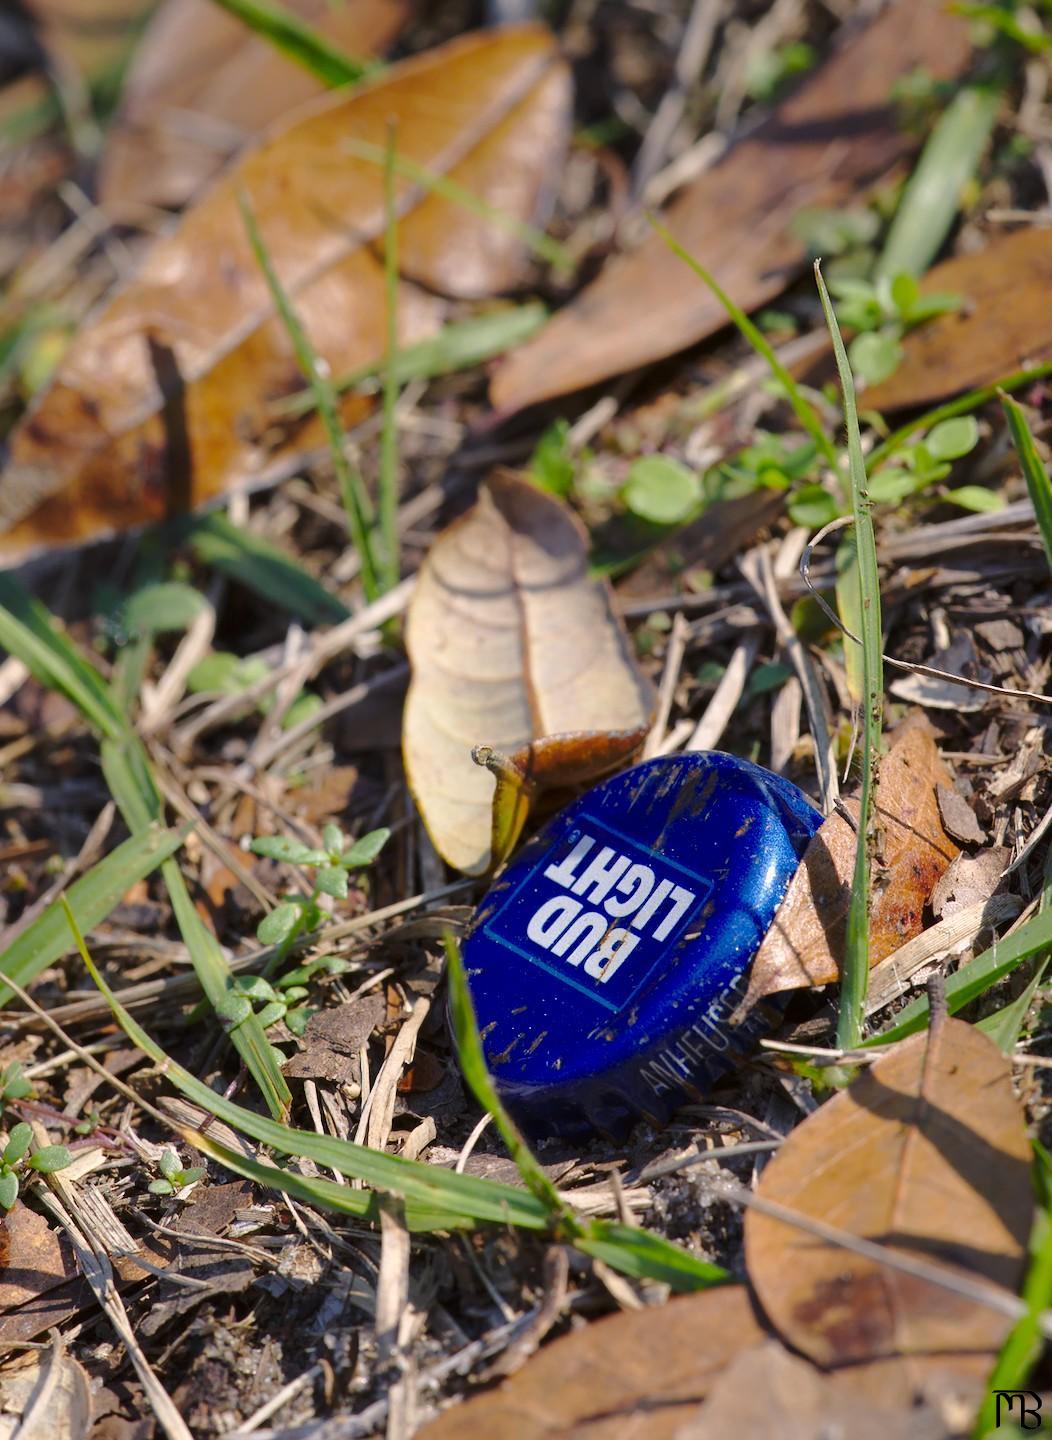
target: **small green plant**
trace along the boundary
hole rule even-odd
[[[157,1163],[162,1176],[150,1182],[149,1189],[150,1193],[161,1196],[174,1195],[193,1183],[203,1178],[206,1172],[204,1167],[191,1167],[183,1170],[182,1163],[175,1151],[169,1148],[164,1150]]]
[[[30,1081],[23,1076],[21,1063],[13,1060],[0,1073],[0,1114],[13,1101],[25,1099],[34,1093],[34,1088]]]
[[[873,259],[872,246],[881,230],[881,215],[872,207],[854,206],[841,209],[818,207],[805,207],[796,213],[791,224],[792,233],[805,244],[813,257],[838,257],[861,252]]]
[[[187,678],[187,689],[194,694],[216,694],[232,696],[243,692],[267,677],[271,670],[260,657],[241,657],[229,652],[215,651],[203,658],[190,672]],[[290,730],[316,713],[324,705],[321,697],[306,688],[297,694],[282,717],[281,726],[282,730]],[[274,695],[268,694],[256,701],[256,709],[264,716],[274,707]]]
[[[755,55],[747,67],[746,88],[751,98],[761,101],[773,100],[793,81],[813,67],[817,57],[813,46],[802,41],[792,41],[783,45],[764,50]]]
[[[830,279],[829,288],[839,302],[838,311],[844,326],[857,332],[849,347],[849,357],[853,370],[870,384],[877,384],[892,374],[903,357],[902,337],[909,330],[939,315],[958,309],[963,302],[960,296],[947,293],[922,294],[916,277],[901,272],[891,279],[870,280],[845,276]]]
[[[681,525],[699,510],[704,498],[702,482],[697,474],[681,463],[668,456],[653,454],[641,457],[631,465],[622,493],[625,505],[634,516],[651,524],[664,526]]]
[[[733,499],[759,488],[794,491],[789,504],[790,515],[798,523],[812,523],[810,519],[801,520],[793,513],[798,496],[818,487],[805,484],[818,471],[822,458],[814,440],[758,430],[755,443],[738,452],[732,459],[719,465],[705,476],[705,489],[710,499]]]
[[[573,488],[577,471],[577,467],[570,440],[570,425],[564,417],[553,422],[542,434],[535,447],[529,463],[528,471],[531,481],[541,489],[564,499],[568,498]]]
[[[939,483],[951,473],[953,461],[971,453],[979,441],[978,423],[971,415],[940,422],[913,444],[900,448],[895,457],[895,464],[883,466],[872,475],[869,485],[870,499],[875,502],[897,503],[908,496]],[[993,508],[971,503],[965,492],[981,488],[973,486],[945,493],[945,497],[971,509]],[[997,506],[1000,502],[993,492],[983,491]]]
[[[63,1145],[48,1145],[31,1150],[33,1139],[32,1127],[26,1122],[18,1122],[10,1130],[7,1141],[0,1155],[0,1209],[7,1211],[13,1208],[18,1196],[26,1171],[47,1174],[63,1169],[71,1163],[71,1154]]]
[[[368,833],[350,845],[338,825],[328,824],[323,831],[323,848],[312,848],[293,838],[285,836],[257,837],[251,844],[251,851],[260,856],[301,866],[314,871],[314,886],[310,893],[289,896],[263,919],[257,929],[257,937],[262,944],[281,947],[283,954],[299,935],[316,929],[324,923],[325,915],[317,901],[322,894],[338,899],[347,899],[349,871],[369,865],[377,857],[390,835],[389,829],[382,828]]]

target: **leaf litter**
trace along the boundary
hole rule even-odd
[[[231,958],[237,1005],[264,1017],[293,1089],[296,1159],[283,1159],[173,1096],[173,1076],[204,1077],[217,1100],[238,1077],[222,1027],[200,1000],[165,889],[119,823],[93,824],[106,794],[79,710],[0,656],[0,923],[33,925],[65,884],[131,845],[132,888],[86,907],[78,878],[68,893],[108,981],[143,1023],[158,1069],[123,1042],[77,961],[48,947],[31,987],[69,1042],[13,999],[3,1015],[4,1128],[23,1116],[74,1156],[71,1168],[31,1187],[7,1224],[35,1268],[0,1319],[5,1345],[68,1329],[103,1416],[155,1428],[165,1387],[194,1433],[221,1434],[249,1421],[272,1432],[410,1435],[453,1398],[435,1433],[760,1435],[781,1406],[799,1433],[964,1434],[1000,1340],[1019,1312],[1030,1198],[1026,1129],[1047,1139],[1041,958],[1049,943],[1041,866],[1049,794],[1039,696],[1047,684],[1048,559],[1027,496],[1043,504],[1045,397],[1039,373],[1020,384],[1006,372],[1041,358],[1038,228],[1013,263],[1021,298],[1002,351],[982,295],[1013,299],[991,203],[1033,205],[1036,165],[1003,158],[1000,133],[962,202],[964,223],[921,288],[946,289],[939,268],[971,261],[966,307],[904,336],[905,372],[945,325],[957,342],[912,373],[919,403],[1003,378],[1019,388],[1009,453],[998,406],[979,398],[974,449],[900,503],[876,506],[889,654],[922,665],[965,636],[960,669],[1029,696],[963,689],[943,708],[929,688],[915,695],[930,724],[891,730],[877,804],[888,812],[876,875],[870,1039],[917,1022],[919,977],[947,966],[972,999],[964,1015],[864,1063],[830,1050],[837,927],[805,912],[789,949],[814,954],[813,982],[782,994],[787,1007],[772,1045],[664,1132],[541,1152],[542,1170],[577,1215],[607,1221],[618,1243],[586,1256],[557,1231],[462,1091],[444,1029],[440,937],[467,919],[479,887],[450,876],[425,784],[410,807],[396,750],[403,713],[398,617],[448,601],[427,584],[494,463],[526,462],[547,417],[495,432],[484,398],[484,345],[464,375],[436,380],[432,361],[400,356],[401,544],[407,583],[364,609],[337,492],[317,459],[299,372],[264,415],[279,432],[225,438],[301,476],[250,503],[235,495],[218,544],[71,553],[43,592],[74,643],[140,722],[173,815],[196,822],[176,856]],[[496,828],[507,838],[608,761],[622,765],[645,731],[655,688],[663,711],[649,744],[674,749],[694,737],[760,758],[816,794],[812,723],[794,696],[785,629],[737,568],[746,551],[766,546],[775,598],[816,676],[850,816],[855,763],[841,640],[816,613],[793,569],[800,545],[783,513],[802,482],[836,499],[832,473],[800,474],[778,451],[789,415],[733,342],[722,342],[612,394],[548,441],[569,507],[531,491],[523,505],[547,537],[563,536],[574,580],[560,654],[609,645],[637,712],[625,733],[610,707],[565,723],[586,733],[567,745],[544,707],[512,738],[487,732],[477,695],[457,681],[424,718],[459,715],[458,773],[501,791]],[[246,852],[254,835],[291,836],[301,853],[324,850],[329,824],[351,840],[384,826],[392,839],[341,899],[321,896],[321,930],[270,945],[252,938],[270,908],[306,902],[314,870]],[[634,141],[587,141],[553,170],[555,232],[590,277],[603,255],[611,156],[631,155]],[[667,44],[628,7],[601,69],[581,24],[562,33],[582,79],[609,76],[629,130],[673,73]],[[403,174],[470,263],[435,284],[406,264],[402,287],[418,286],[436,345],[447,327],[492,318],[467,283],[485,220]],[[375,1162],[423,1161],[450,1211],[383,1207],[338,1168],[363,1138]],[[717,25],[688,113],[709,115],[717,91],[742,101],[743,32]],[[728,1273],[733,1283],[675,1300],[642,1257],[659,1242]],[[2,376],[6,426],[46,374],[50,317]],[[804,35],[831,54],[829,14],[774,6],[761,42],[779,56]],[[345,412],[368,484],[377,473],[368,388],[385,366],[382,342],[355,369],[367,379]],[[496,1182],[518,1225],[465,1224],[455,1205],[458,1175]],[[207,607],[163,630],[121,631],[174,581],[207,595]],[[97,1308],[58,1237],[78,1232],[96,1285],[102,1253],[134,1330]],[[682,529],[678,495],[640,506],[632,466],[652,455],[700,509]],[[115,237],[84,224],[85,294],[108,283]],[[214,648],[244,665],[221,695],[186,684]],[[763,325],[813,327],[813,301],[791,288]],[[495,858],[489,793],[474,809],[471,869]],[[798,258],[771,277],[770,304],[804,254],[775,205],[769,235]],[[113,509],[78,509],[71,490],[61,528],[119,529]],[[950,510],[949,487],[1007,499],[999,515]],[[410,19],[403,38],[417,55],[456,32]],[[241,1082],[225,1118],[260,1129],[254,1088]],[[763,247],[723,209],[725,237],[746,262]],[[813,1363],[832,1338],[854,1337],[850,1365]],[[742,1250],[741,1209],[748,1237],[770,1226],[768,1265]],[[924,444],[924,416],[903,439],[875,432],[875,450]],[[670,340],[655,314],[631,322],[646,346]],[[359,162],[380,189],[381,124]],[[930,129],[930,117],[888,143],[905,158]],[[851,865],[851,824],[837,813],[826,822]],[[415,647],[413,687],[429,684],[430,642]],[[814,104],[828,69],[806,80],[789,106]],[[7,1349],[4,1374],[17,1372],[48,1352]],[[556,274],[536,284],[558,311],[568,282]],[[516,259],[493,289],[537,281]],[[1028,1373],[1005,1349],[997,1373],[1024,1385]],[[683,308],[710,301],[675,270]],[[515,213],[515,203],[461,175],[462,183]],[[690,174],[683,132],[665,153]],[[498,782],[467,753],[487,744]],[[528,678],[513,658],[506,680],[512,697]],[[811,578],[831,594],[833,569],[818,561]],[[400,250],[413,259],[411,218],[402,216]],[[112,470],[144,475],[140,451]],[[575,699],[557,675],[547,702]],[[86,602],[101,579],[119,596]],[[830,436],[838,417],[813,396]]]

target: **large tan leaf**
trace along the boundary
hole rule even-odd
[[[1047,303],[1052,283],[1052,230],[1037,225],[994,240],[977,253],[955,257],[934,268],[921,283],[922,292],[958,294],[966,301],[959,310],[939,317],[908,334],[903,341],[905,356],[889,379],[865,390],[865,405],[880,410],[929,405],[959,391],[992,383],[1013,371],[1052,357],[1052,326]]]
[[[82,1366],[67,1354],[58,1341],[49,1352],[23,1368],[0,1378],[0,1440],[85,1440],[92,1426],[93,1412],[90,1378]]]
[[[624,631],[612,612],[608,587],[588,576],[587,537],[568,507],[516,476],[500,475],[490,479],[475,507],[440,535],[423,565],[409,611],[405,638],[414,674],[405,707],[403,746],[409,783],[435,846],[450,864],[470,874],[482,873],[513,844],[525,814],[502,827],[498,854],[491,855],[494,785],[492,773],[471,761],[474,746],[491,747],[513,761],[527,788],[584,782],[625,761],[642,742],[652,709],[651,688],[636,666]]]
[[[925,722],[917,720],[901,725],[886,756],[880,761],[875,792],[876,815],[883,834],[883,848],[871,905],[870,964],[875,965],[922,931],[924,909],[936,885],[960,850],[943,827],[937,791],[954,783]],[[810,843],[752,965],[745,1009],[766,995],[797,988],[827,984],[838,979],[845,940],[857,835],[841,814],[830,814]],[[848,802],[847,809],[857,816],[857,803]]]
[[[676,1431],[676,1440],[771,1440],[773,1417],[778,1417],[777,1440],[831,1440],[835,1435],[857,1440],[949,1440],[951,1433],[935,1406],[915,1406],[902,1387],[888,1386],[861,1406],[850,1374],[827,1374],[769,1339],[736,1355],[716,1381],[699,1414]]]
[[[795,1129],[763,1173],[760,1197],[916,1258],[951,1266],[1015,1291],[1021,1281],[1033,1205],[1026,1121],[1012,1088],[1010,1061],[980,1031],[956,1019],[941,1019],[929,1033],[910,1037]],[[1005,1316],[934,1283],[888,1268],[758,1211],[748,1211],[744,1228],[749,1278],[768,1318],[786,1342],[825,1367],[892,1357],[910,1361],[939,1355],[952,1368],[951,1357],[996,1351],[1012,1324]]]
[[[393,120],[400,152],[419,165],[447,175],[513,216],[528,216],[537,205],[566,135],[570,80],[548,33],[534,26],[466,37],[395,68],[351,95],[324,95],[253,151],[190,212],[174,235],[153,247],[138,277],[112,300],[73,343],[51,385],[13,435],[11,459],[0,485],[0,562],[42,543],[70,541],[155,520],[166,511],[164,400],[150,358],[151,341],[173,351],[186,393],[169,385],[167,414],[182,408],[191,456],[191,503],[199,503],[237,482],[257,477],[280,451],[308,443],[309,429],[280,430],[273,424],[272,403],[304,383],[251,250],[238,206],[238,192],[246,193],[283,285],[290,293],[320,355],[336,374],[379,360],[383,355],[385,311],[379,243],[384,228],[381,171],[347,153],[347,139],[382,147]],[[522,246],[509,232],[402,181],[399,188],[402,277],[398,305],[403,344],[435,330],[443,310],[432,289],[468,297],[507,287],[521,271]]]
[[[716,1377],[737,1352],[764,1339],[745,1289],[728,1286],[673,1300],[657,1309],[621,1313],[590,1324],[548,1345],[500,1387],[449,1410],[419,1432],[419,1440],[672,1440],[693,1405],[701,1401]]]
[[[138,203],[177,207],[189,200],[236,149],[300,103],[324,91],[322,81],[261,38],[211,0],[167,0],[156,13],[142,39],[122,91],[121,106],[107,140],[98,184],[103,205]],[[401,0],[286,0],[284,6],[347,55],[362,59],[382,52],[401,28],[408,7]]]
[[[916,142],[897,122],[888,103],[895,81],[920,66],[939,79],[959,73],[969,60],[967,26],[939,0],[899,0],[833,58],[718,165],[691,184],[669,209],[664,223],[678,241],[707,268],[743,309],[756,308],[781,292],[807,258],[791,222],[803,207],[839,207],[847,204],[908,155]],[[537,337],[499,366],[491,387],[492,402],[500,411],[513,411],[668,356],[714,333],[728,323],[724,309],[655,235],[630,254],[617,260]]]

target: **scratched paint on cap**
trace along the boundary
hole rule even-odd
[[[487,1059],[505,1101],[530,1133],[576,1135],[595,1128],[618,1134],[640,1116],[661,1122],[749,1051],[770,1020],[766,1009],[735,1027],[729,1018],[744,993],[748,967],[821,816],[795,786],[749,762],[717,752],[647,761],[593,789],[552,820],[506,869],[480,906],[464,948],[464,958]]]

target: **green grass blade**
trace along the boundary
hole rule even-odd
[[[853,533],[844,537],[838,545],[835,554],[835,566],[836,572],[835,593],[837,612],[844,627],[857,637],[862,633],[861,596],[859,582],[855,538]],[[860,703],[864,690],[861,648],[845,636],[844,643],[844,665],[849,693],[856,705]]]
[[[570,1242],[580,1250],[635,1278],[659,1280],[679,1290],[694,1290],[725,1282],[729,1277],[723,1269],[695,1257],[676,1244],[636,1227],[602,1220],[584,1222],[572,1211],[532,1152],[501,1101],[487,1068],[458,944],[448,933],[444,938],[452,1020],[462,1072],[478,1103],[490,1114],[529,1191],[548,1214],[559,1237]]]
[[[994,944],[946,979],[946,994],[949,1013],[955,1013],[990,989],[1024,962],[1052,949],[1052,908],[1035,915],[1017,930]],[[925,1028],[928,1022],[928,999],[923,995],[899,1011],[892,1025],[862,1044],[886,1046]]]
[[[246,197],[241,195],[239,201],[242,217],[255,258],[265,279],[273,302],[286,331],[300,367],[309,384],[325,432],[348,520],[349,534],[360,559],[363,588],[369,601],[375,600],[381,594],[369,523],[370,506],[361,475],[348,459],[345,448],[345,436],[339,416],[337,395],[325,368],[320,365],[312,344],[278,276],[262,238],[256,219]]]
[[[1052,482],[1040,458],[1023,409],[1016,401],[1003,393],[1001,400],[1013,442],[1020,460],[1050,566],[1052,568]]]
[[[48,611],[9,576],[0,575],[0,647],[19,659],[41,683],[60,692],[75,705],[89,724],[105,736],[116,737],[124,731],[127,721],[117,707],[104,680],[79,653],[76,647],[55,625]]]
[[[591,1222],[585,1235],[573,1242],[583,1252],[636,1279],[662,1281],[676,1291],[694,1291],[728,1283],[732,1277],[723,1268],[695,1257],[678,1245],[639,1227],[598,1219]]]
[[[331,594],[290,556],[258,535],[236,528],[225,514],[215,512],[192,522],[189,531],[190,545],[201,560],[272,604],[310,625],[332,623],[348,618],[350,613],[339,598]]]
[[[870,473],[874,473],[877,467],[910,442],[918,433],[927,431],[943,420],[971,413],[981,405],[997,397],[1000,392],[1013,392],[1052,374],[1052,360],[1012,373],[989,385],[976,388],[952,400],[931,409],[892,432],[884,441],[871,452],[868,461]]]
[[[1028,1312],[1018,1320],[1005,1341],[985,1387],[985,1396],[972,1434],[975,1440],[998,1434],[996,1394],[998,1390],[1023,1390],[1044,1346],[1042,1316],[1052,1304],[1052,1218],[1049,1211],[1048,1176],[1042,1173],[1045,1163],[1040,1151],[1035,1163],[1038,1168],[1041,1202],[1036,1212],[1030,1242],[1030,1263],[1021,1293]]]
[[[306,1203],[375,1223],[380,1221],[379,1193],[373,1190],[357,1189],[320,1177],[305,1177],[291,1170],[260,1162],[219,1143],[205,1131],[175,1124],[169,1119],[187,1144],[221,1164],[227,1169],[265,1188],[289,1195]],[[476,1222],[459,1210],[435,1208],[413,1200],[404,1201],[406,1226],[413,1233],[453,1230],[470,1226]]]
[[[384,282],[385,304],[385,356],[383,368],[382,419],[378,482],[380,526],[383,543],[383,576],[385,589],[392,589],[400,579],[398,516],[399,487],[398,482],[398,434],[396,409],[399,390],[397,371],[398,334],[398,218],[396,205],[395,134],[393,125],[388,130],[384,169]]]
[[[848,447],[861,622],[863,695],[862,777],[858,839],[841,986],[837,1034],[839,1047],[848,1050],[856,1048],[862,1038],[869,965],[869,919],[872,853],[876,840],[872,796],[881,740],[883,697],[882,637],[879,574],[865,466],[859,430],[853,378],[834,311],[817,261],[814,274],[831,337],[843,396]]]
[[[523,343],[539,331],[549,317],[546,307],[537,301],[505,307],[467,320],[446,325],[434,336],[411,345],[397,353],[393,369],[399,386],[414,380],[429,380],[479,365]],[[368,386],[385,374],[383,363],[366,365],[337,379],[333,384],[339,393]],[[274,403],[272,411],[276,418],[297,417],[309,413],[314,407],[313,395],[307,390]]]
[[[82,932],[88,932],[100,924],[119,903],[130,887],[146,877],[182,845],[187,830],[166,830],[152,826],[125,841],[68,888],[67,899]],[[24,930],[0,956],[0,977],[9,976],[22,988],[28,988],[36,977],[69,951],[69,934],[65,911],[54,903]],[[14,993],[0,981],[0,1006],[9,1003]]]
[[[333,88],[356,83],[378,67],[376,63],[346,55],[294,14],[273,0],[214,0],[215,4],[235,17],[281,52],[316,76],[326,85]]]
[[[404,155],[396,154],[393,161],[396,172],[431,193],[511,233],[539,259],[551,265],[561,275],[571,274],[575,267],[573,258],[568,250],[541,230],[490,204],[470,190],[448,177],[419,164]],[[382,167],[387,163],[386,147],[351,138],[343,142],[343,151],[355,158]]]
[[[114,799],[133,834],[145,832],[162,817],[162,802],[150,770],[148,758],[136,736],[129,734],[116,741],[105,738],[101,747],[103,772]],[[219,1014],[232,985],[232,973],[216,939],[197,913],[176,860],[166,859],[160,869],[169,894],[176,922],[189,952],[194,971],[209,1003]],[[285,1116],[291,1103],[291,1093],[280,1068],[284,1058],[271,1046],[257,1017],[253,1014],[230,1032],[232,1042],[261,1091],[272,1115]]]
[[[1006,1055],[1012,1055],[1017,1045],[1027,1015],[1044,978],[1050,958],[1046,956],[1041,959],[1025,989],[1013,1000],[993,1013],[976,1022],[976,1027],[989,1037]]]
[[[120,1004],[99,973],[85,947],[80,952],[93,979],[129,1039],[164,1070],[166,1077],[185,1098],[259,1143],[281,1154],[311,1159],[321,1166],[433,1210],[460,1216],[463,1221],[482,1220],[540,1230],[548,1229],[550,1216],[546,1208],[522,1189],[408,1160],[348,1141],[295,1129],[251,1111],[219,1095],[168,1056]]]
[[[572,1233],[580,1232],[583,1228],[562,1199],[556,1187],[534,1156],[523,1136],[500,1100],[486,1064],[458,944],[453,935],[447,934],[444,939],[450,997],[450,1007],[459,1060],[464,1077],[480,1106],[490,1114],[526,1186],[555,1220],[568,1222]]]
[[[791,407],[801,425],[815,443],[838,479],[840,459],[836,447],[828,436],[820,418],[793,377],[779,359],[766,337],[704,267],[680,245],[666,228],[655,217],[650,216],[650,222],[667,247],[692,270],[711,292],[726,311],[729,318],[756,353],[762,357],[782,386]]]
[[[975,173],[994,126],[1001,99],[1000,89],[983,86],[968,86],[959,91],[935,125],[907,184],[875,270],[875,279],[890,279],[902,273],[918,276],[927,269],[943,243],[958,212],[964,187]]]

